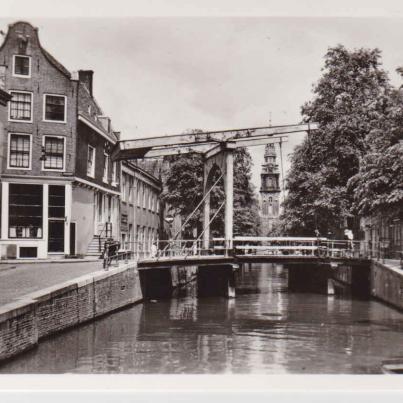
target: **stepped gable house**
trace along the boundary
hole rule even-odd
[[[26,22],[17,22],[11,25],[0,48],[0,88],[12,97],[5,111],[0,111],[2,125],[1,142],[1,223],[0,253],[2,258],[49,258],[93,254],[99,254],[101,242],[108,237],[123,241],[135,240],[135,214],[124,213],[131,223],[125,222],[121,212],[121,163],[112,163],[110,154],[120,135],[113,131],[110,118],[105,115],[93,96],[93,70],[82,70],[75,74],[71,73],[41,46],[38,35],[38,30]],[[159,181],[142,173],[133,183],[131,192],[135,192],[144,175],[151,184],[150,188],[158,196],[160,189]],[[150,232],[156,237],[157,230],[153,220]],[[123,221],[124,232],[120,232]]]

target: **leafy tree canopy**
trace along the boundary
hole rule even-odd
[[[325,56],[325,63],[322,76],[313,89],[314,98],[301,108],[305,120],[319,123],[319,129],[309,134],[292,155],[292,164],[287,180],[288,194],[283,207],[282,226],[288,233],[312,234],[317,227],[322,234],[335,231],[341,227],[345,217],[352,217],[353,192],[348,187],[349,179],[358,173],[361,159],[369,151],[368,136],[376,130],[382,130],[387,124],[387,112],[391,106],[391,87],[385,72],[381,67],[379,49],[359,49],[351,51],[339,45],[329,49]]]
[[[349,190],[354,192],[354,201],[353,208],[356,213],[364,216],[373,215],[388,215],[392,217],[403,212],[403,96],[402,89],[392,91],[391,98],[391,104],[387,112],[387,121],[382,130],[374,130],[368,135],[367,140],[369,147],[368,151],[361,160],[359,172],[350,179],[349,184]]]
[[[164,175],[165,188],[163,198],[170,207],[173,214],[178,214],[185,220],[203,198],[203,157],[198,154],[186,154],[180,156],[166,157],[168,167]],[[247,150],[242,148],[235,151],[234,162],[234,235],[259,235],[259,218],[258,205],[251,180],[251,172],[252,162],[251,157]],[[211,193],[211,217],[215,213],[225,198],[222,178]],[[197,227],[199,235],[203,229],[202,218],[203,207],[201,206],[189,221],[182,236],[192,236],[193,229]],[[213,236],[224,236],[224,207],[211,224],[211,232]],[[212,180],[213,184],[219,177],[220,173],[216,172]]]

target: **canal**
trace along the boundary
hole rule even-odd
[[[313,294],[291,293],[287,292],[287,271],[281,267],[268,264],[254,266],[238,274],[238,294],[236,299],[214,298],[197,299],[193,297],[147,302],[104,317],[98,320],[42,341],[37,348],[21,355],[0,367],[0,373],[94,373],[213,374],[222,373],[286,374],[325,373],[360,374],[381,373],[380,364],[386,360],[403,360],[403,314],[379,302],[355,299],[348,296],[329,296]]]

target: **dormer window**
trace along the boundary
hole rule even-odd
[[[44,115],[43,117],[44,121],[47,121],[65,123],[66,121],[66,97],[62,95],[44,94]]]
[[[31,74],[31,59],[29,56],[15,55],[13,57],[13,75],[17,77],[19,77],[30,78]]]

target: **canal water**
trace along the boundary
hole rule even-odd
[[[0,373],[88,373],[217,374],[298,374],[319,373],[364,374],[381,372],[381,363],[386,360],[403,360],[403,314],[379,302],[354,299],[348,296],[327,296],[314,294],[292,293],[287,292],[287,271],[281,267],[268,264],[254,266],[239,273],[237,298],[233,300],[222,298],[186,298],[149,302],[132,307],[42,341],[37,348],[22,355],[0,367]]]

